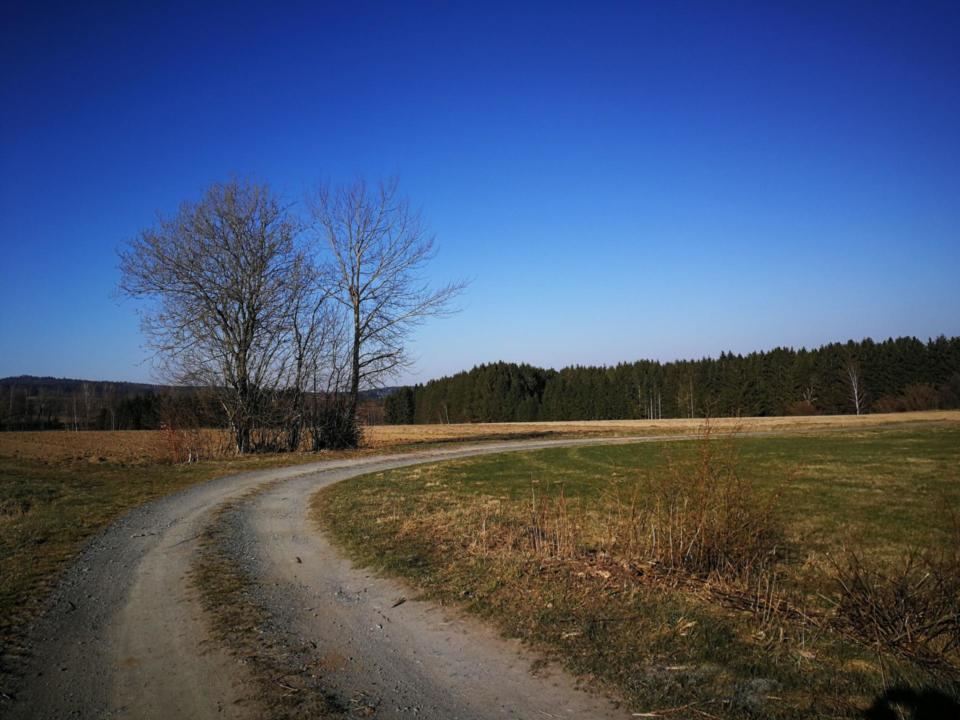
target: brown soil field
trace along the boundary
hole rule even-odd
[[[581,437],[695,433],[706,422],[701,418],[689,419],[577,421],[556,422],[369,426],[364,429],[364,445],[374,449],[426,444],[498,440],[528,437]],[[140,464],[168,461],[177,442],[165,431],[0,432],[0,457],[38,460],[54,463],[77,461]],[[754,418],[713,418],[709,423],[714,430],[753,432],[789,430],[810,431],[920,422],[960,422],[960,411],[925,411],[890,414]],[[202,447],[204,458],[222,458],[231,456],[229,437],[223,430],[197,431],[194,442]]]

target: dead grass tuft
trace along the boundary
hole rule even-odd
[[[750,480],[741,475],[735,446],[729,441],[711,441],[710,428],[706,426],[698,443],[696,460],[692,463],[669,462],[667,472],[653,475],[645,488],[641,485],[640,496],[632,498],[617,535],[625,540],[621,554],[628,558],[646,561],[666,570],[684,572],[702,578],[716,578],[730,583],[748,585],[756,578],[767,573],[782,555],[784,531],[776,511],[778,494],[761,494]]]

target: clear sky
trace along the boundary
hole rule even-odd
[[[237,175],[268,181],[294,203],[316,179],[339,181],[396,174],[437,235],[440,252],[429,273],[437,280],[471,278],[457,316],[426,325],[413,338],[417,367],[403,380],[422,380],[500,359],[548,366],[701,356],[873,336],[960,334],[960,3],[904,2],[512,3],[179,3],[47,3],[6,1],[0,15],[0,373],[140,380],[152,377],[132,304],[116,299],[116,246],[214,181]]]

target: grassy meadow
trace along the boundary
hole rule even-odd
[[[39,609],[56,578],[90,538],[132,508],[182,488],[227,474],[343,456],[347,453],[232,456],[225,432],[205,429],[177,435],[160,431],[76,432],[0,432],[0,641],[4,655],[17,653],[18,638]],[[906,428],[947,428],[960,426],[960,412],[934,412],[862,417],[780,418],[715,421],[719,431],[737,428],[802,433],[879,427],[902,428],[905,453],[912,437],[922,438],[922,453],[910,451],[899,460],[903,473],[887,464],[897,453],[866,446],[852,451],[842,436],[782,438],[784,457],[778,459],[768,453],[767,441],[745,441],[744,449],[763,448],[746,465],[765,483],[782,480],[804,462],[805,474],[790,485],[796,511],[792,521],[797,533],[806,530],[804,543],[816,548],[821,527],[831,538],[840,528],[876,536],[878,552],[894,548],[891,538],[903,536],[908,528],[935,535],[937,522],[904,521],[899,506],[921,514],[930,493],[949,486],[943,464],[951,458],[949,441],[936,454],[929,445],[937,435]],[[429,489],[409,480],[387,483],[390,501],[412,508],[441,499],[436,490],[466,473],[473,480],[454,483],[458,494],[484,500],[503,495],[519,503],[532,487],[580,492],[585,502],[596,496],[596,479],[654,471],[663,455],[656,445],[633,448],[600,448],[533,455],[484,458],[479,465],[448,465]],[[660,422],[628,421],[557,423],[370,427],[365,430],[365,447],[348,455],[414,449],[465,442],[537,437],[550,438],[694,433],[700,421],[669,420]],[[368,484],[347,483],[336,497],[338,505],[357,502],[358,520],[372,520]],[[837,480],[836,454],[859,453],[847,481],[853,491],[845,492]],[[823,515],[819,506],[828,491],[836,493],[851,510],[851,516]],[[884,511],[881,501],[893,487],[897,490],[896,502]],[[379,540],[389,545],[396,526],[385,524]],[[359,526],[336,526],[337,533],[367,532]],[[882,471],[863,483],[865,468],[878,468]],[[185,463],[185,447],[201,461]],[[410,478],[440,470],[414,470]],[[871,521],[886,514],[888,525]]]
[[[905,707],[933,713],[955,709],[958,690],[957,606],[960,602],[954,509],[960,509],[960,424],[956,420],[922,425],[859,428],[830,433],[562,449],[492,456],[397,470],[345,481],[318,494],[313,505],[318,522],[360,562],[411,581],[426,597],[463,607],[498,624],[506,634],[523,638],[585,678],[622,696],[634,712],[673,717],[845,717],[894,717]],[[886,614],[901,608],[904,586],[916,612],[905,616],[908,639],[881,626]],[[937,610],[954,624],[926,645],[917,618]],[[937,571],[946,576],[946,584],[929,587]]]

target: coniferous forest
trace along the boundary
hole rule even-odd
[[[608,367],[576,366],[555,370],[502,362],[481,365],[467,371],[411,387],[401,388],[385,400],[386,420],[391,423],[444,423],[797,415],[890,412],[960,407],[960,338],[938,337],[925,343],[913,337],[829,344],[813,350],[781,348],[744,355],[725,353],[716,358],[667,362],[644,360]]]

